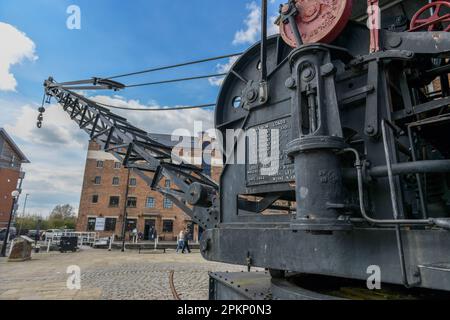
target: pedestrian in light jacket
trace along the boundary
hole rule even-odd
[[[182,250],[182,253],[184,253],[184,251],[185,235],[184,230],[181,230],[178,236],[177,248],[176,253],[177,253],[180,251],[178,250]]]

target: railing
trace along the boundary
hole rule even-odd
[[[47,251],[49,251],[49,249],[52,243],[59,243],[60,240],[62,236],[77,237],[78,239],[78,246],[80,246],[87,245],[92,246],[98,238],[98,233],[94,232],[80,232],[65,231],[53,234],[52,235],[51,237],[46,236],[45,243],[47,247]]]

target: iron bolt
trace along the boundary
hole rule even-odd
[[[257,95],[257,94],[253,88],[252,90],[248,91],[247,95],[247,99],[250,101],[252,101],[256,99]]]
[[[309,81],[313,79],[314,75],[314,70],[312,68],[308,67],[309,68],[304,69],[302,73],[302,79],[306,81]]]
[[[333,64],[331,63],[327,63],[321,67],[321,72],[323,76],[327,76],[331,74],[335,71],[335,68]]]
[[[405,22],[405,20],[404,16],[399,16],[396,18],[396,22],[397,24],[401,24]]]
[[[304,70],[304,77],[310,77],[312,74],[312,70],[309,68],[308,68]]]
[[[401,37],[397,36],[394,36],[389,39],[389,45],[393,48],[395,48],[401,45],[402,41]]]
[[[292,77],[290,77],[286,80],[285,85],[286,87],[290,89],[294,88],[296,86],[296,82],[294,78]]]

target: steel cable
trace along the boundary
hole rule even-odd
[[[219,60],[238,56],[242,55],[242,53],[233,53],[235,54],[231,54],[225,55],[209,58],[198,60],[182,63],[171,65],[160,67],[153,68],[140,71],[123,74],[102,78],[105,80],[109,80],[136,75],[148,73],[175,68],[192,65],[207,62]]]

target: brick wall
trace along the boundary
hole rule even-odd
[[[4,130],[0,127],[0,228],[6,227],[10,217],[11,213],[12,202],[13,200],[11,195],[12,191],[17,190],[21,193],[20,189],[24,175],[21,171],[22,163],[29,163],[29,162],[14,143]]]
[[[12,197],[11,195],[12,191],[16,190],[19,178],[20,173],[17,169],[12,169],[0,168],[0,228],[6,227],[10,216],[12,203]]]

